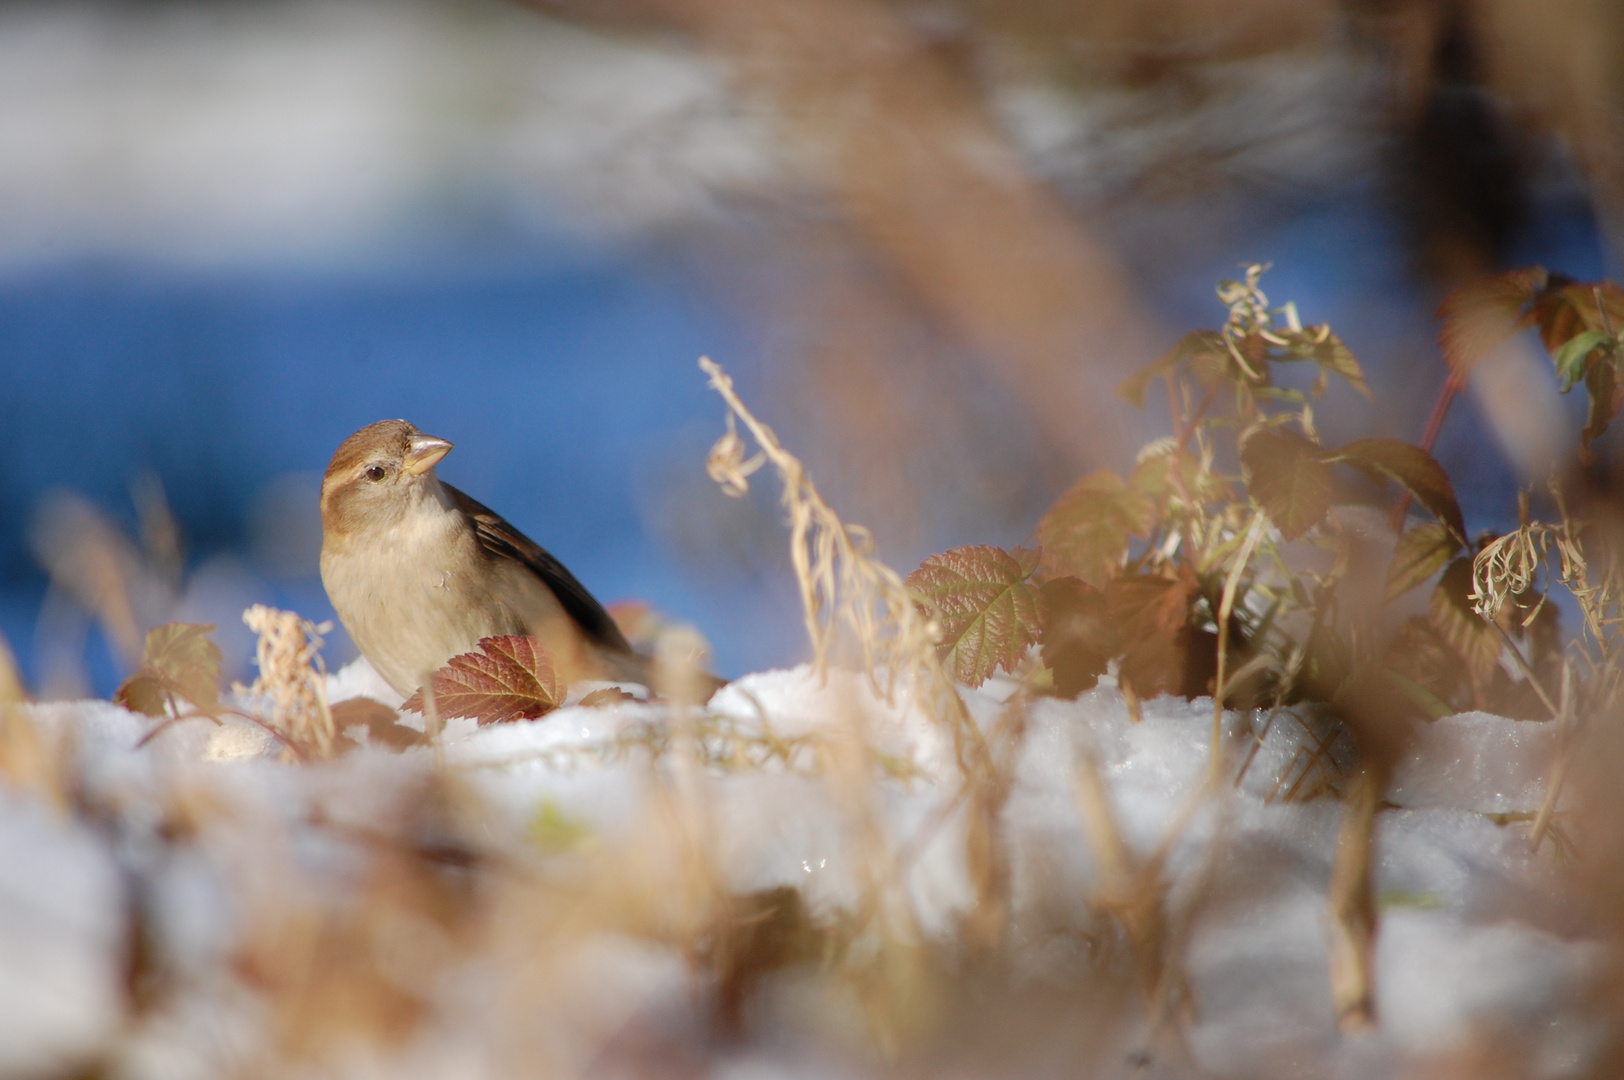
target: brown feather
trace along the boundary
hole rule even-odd
[[[467,515],[474,524],[481,547],[494,556],[514,560],[526,566],[552,590],[561,605],[580,627],[588,640],[602,649],[630,654],[634,651],[612,618],[591,593],[553,556],[493,511],[453,486],[442,481],[442,485],[458,510]]]

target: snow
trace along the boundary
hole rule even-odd
[[[747,675],[709,702],[705,768],[675,752],[651,758],[672,720],[662,703],[570,704],[537,721],[488,726],[450,719],[438,748],[364,748],[324,764],[292,766],[260,728],[241,721],[177,723],[138,748],[153,722],[101,701],[20,707],[75,780],[77,812],[20,788],[0,787],[0,1073],[21,1075],[109,1059],[128,1077],[210,1076],[281,1051],[273,973],[316,913],[375,912],[348,933],[365,935],[375,975],[423,1009],[409,1039],[334,1044],[325,1075],[510,1076],[523,1060],[565,1075],[598,1074],[630,1056],[688,1053],[728,1076],[870,1075],[883,1059],[854,1056],[862,1009],[811,968],[762,988],[754,1040],[723,1053],[691,1032],[706,1027],[705,978],[682,942],[700,940],[680,872],[684,842],[695,841],[721,889],[734,895],[792,886],[816,921],[832,925],[860,910],[876,864],[855,837],[872,827],[923,939],[954,955],[977,903],[952,738],[914,709],[904,688],[889,702],[861,675],[804,668]],[[1110,680],[1075,701],[1032,700],[1018,744],[1004,738],[1017,686],[999,677],[962,696],[1012,781],[999,823],[1009,866],[1011,979],[1028,991],[1114,977],[1125,956],[1098,897],[1105,885],[1077,805],[1081,770],[1097,771],[1113,818],[1135,861],[1164,857],[1165,909],[1192,1004],[1183,1032],[1189,1063],[1157,1056],[1157,1074],[1396,1076],[1487,1034],[1520,1040],[1534,1076],[1577,1076],[1593,1061],[1605,1032],[1583,1005],[1608,958],[1600,942],[1564,935],[1548,912],[1565,901],[1551,845],[1531,851],[1526,826],[1488,815],[1529,814],[1541,804],[1556,736],[1553,727],[1470,713],[1427,726],[1397,773],[1376,830],[1378,1028],[1360,1037],[1338,1034],[1328,989],[1326,893],[1342,807],[1311,789],[1348,766],[1350,750],[1308,719],[1225,714],[1220,734],[1226,783],[1210,788],[1211,700],[1147,700],[1136,724]],[[467,853],[489,908],[477,933],[420,906],[382,906],[365,868],[400,842]],[[132,908],[165,976],[161,1005],[134,1019],[123,998]],[[328,677],[328,698],[400,701],[361,660]],[[862,738],[893,773],[854,798],[840,757]],[[1105,1061],[1138,1061],[1155,1041],[1142,1021],[1111,1026]],[[587,891],[559,926],[537,921],[572,882]],[[771,738],[791,752],[727,766],[724,751],[758,752]],[[261,983],[243,973],[251,956],[272,957]]]

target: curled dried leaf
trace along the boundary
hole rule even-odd
[[[761,451],[747,459],[744,454],[745,444],[737,432],[733,414],[729,413],[727,417],[727,430],[713,446],[707,458],[706,466],[708,475],[730,497],[741,497],[748,493],[748,477],[765,464],[765,456]]]

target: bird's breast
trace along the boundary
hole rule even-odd
[[[473,650],[481,637],[530,633],[555,620],[559,605],[549,589],[531,574],[515,574],[482,551],[471,524],[459,514],[434,508],[433,512],[414,513],[358,543],[352,537],[324,544],[321,561],[322,579],[338,615],[358,647],[381,676],[400,693],[408,695],[452,656]]]

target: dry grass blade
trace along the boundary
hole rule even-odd
[[[256,604],[245,611],[242,619],[259,637],[256,656],[260,674],[249,687],[236,686],[237,693],[272,699],[272,716],[268,724],[303,756],[325,758],[333,755],[336,734],[325,691],[326,670],[320,655],[326,624],[315,626],[294,613]]]
[[[1375,818],[1382,784],[1368,769],[1357,777],[1346,799],[1328,893],[1330,916],[1330,946],[1329,959],[1331,992],[1338,1023],[1345,1032],[1373,1027],[1376,1017],[1373,973],[1376,911],[1372,869]]]
[[[819,673],[826,673],[831,648],[841,628],[847,630],[860,652],[862,666],[877,690],[889,699],[898,677],[912,676],[915,688],[940,717],[945,695],[957,703],[957,697],[937,658],[940,624],[925,613],[897,573],[874,556],[872,538],[863,527],[845,524],[818,492],[801,461],[782,447],[773,431],[753,415],[735,392],[731,378],[709,358],[700,358],[700,366],[729,407],[729,429],[711,453],[712,472],[728,490],[742,492],[748,484],[741,442],[731,422],[734,415],[747,427],[766,459],[778,469],[783,485],[783,500],[791,526],[791,557],[802,600],[805,624]],[[883,687],[875,676],[882,671],[888,675]]]
[[[1086,754],[1075,768],[1073,793],[1083,828],[1098,867],[1101,884],[1092,901],[1115,918],[1122,927],[1132,949],[1145,1006],[1158,1025],[1168,1015],[1180,980],[1170,958],[1171,935],[1165,910],[1167,883],[1161,873],[1166,850],[1187,821],[1187,814],[1174,823],[1158,854],[1140,861],[1128,846],[1112,811],[1098,762]]]
[[[15,658],[2,634],[0,637],[0,706],[10,703],[15,703],[27,700],[27,694],[16,665]]]

